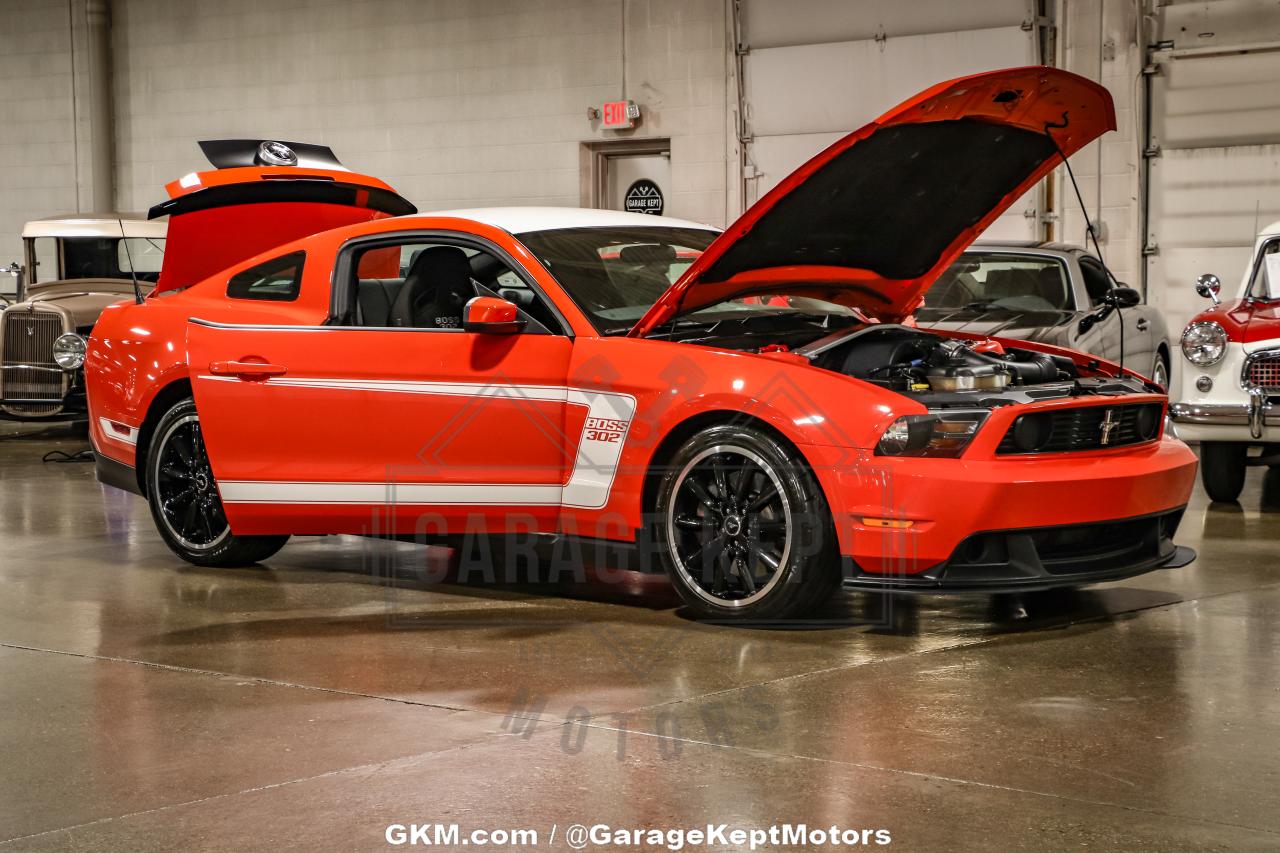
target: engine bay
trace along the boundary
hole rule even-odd
[[[867,324],[851,318],[801,318],[783,315],[717,321],[667,335],[669,339],[796,360],[874,384],[921,401],[931,408],[965,407],[992,408],[1008,404],[1085,395],[1118,395],[1155,392],[1160,389],[1130,375],[1115,376],[1099,364],[1096,371],[1087,363],[1081,368],[1069,357],[1045,353],[998,340],[961,338],[896,324]]]
[[[1086,394],[1133,394],[1147,390],[1143,383],[1130,377],[1113,377],[1103,374],[1085,375],[1070,358],[1006,345],[998,341],[959,339],[898,325],[873,325],[825,336],[793,351],[817,366],[918,398],[932,407],[965,406],[987,407]]]

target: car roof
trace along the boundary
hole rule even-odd
[[[718,228],[702,223],[670,217],[610,210],[545,206],[473,208],[422,212],[416,216],[463,218],[499,228],[513,234],[573,228],[606,227],[654,227],[687,228],[719,232]]]
[[[1034,249],[1052,252],[1080,254],[1087,253],[1087,249],[1079,245],[1048,241],[977,241],[966,251],[971,252],[1009,250],[1007,249],[1022,250]]]
[[[1259,236],[1273,236],[1280,233],[1280,221],[1275,221],[1266,226],[1259,232]]]
[[[55,237],[72,237],[109,238],[121,236],[122,230],[125,236],[135,238],[164,239],[167,229],[167,219],[147,220],[144,214],[128,212],[109,213],[73,213],[31,220],[24,225],[21,236],[25,238]]]

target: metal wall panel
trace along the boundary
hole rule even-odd
[[[856,129],[899,102],[940,81],[992,69],[1032,64],[1035,58],[1028,35],[1017,26],[890,38],[881,43],[865,40],[751,50],[743,71],[749,99],[748,130],[752,136],[847,131]]]
[[[1027,10],[1024,0],[966,4],[925,4],[938,7],[938,16],[914,6],[910,15],[900,5],[876,2],[834,3],[804,2],[802,15],[793,4],[745,3],[742,41],[750,48],[743,62],[747,165],[745,204],[753,203],[798,166],[843,135],[858,128],[897,103],[939,81],[991,69],[1034,64],[1038,59],[1032,31],[1021,28]],[[996,239],[1033,239],[1038,235],[1039,188],[1020,200],[986,234]],[[870,33],[885,32],[885,37],[832,41],[832,35],[866,34],[871,22],[877,22]],[[776,10],[789,6],[789,23],[784,26]],[[925,27],[952,27],[947,32],[918,32]],[[788,43],[778,47],[757,47],[761,43]],[[810,38],[816,43],[793,43]],[[915,34],[896,34],[910,28]]]
[[[1162,147],[1189,148],[1262,144],[1280,139],[1280,51],[1236,54],[1182,55],[1175,58],[1162,57],[1152,90],[1152,144]],[[1276,6],[1276,17],[1280,19],[1280,6]]]
[[[741,0],[739,6],[746,43],[758,48],[873,39],[879,32],[891,37],[1018,25],[1029,17],[1027,0],[900,0],[757,0]]]
[[[1280,15],[1276,3],[1269,0],[1160,0],[1156,23],[1156,41],[1170,40],[1178,50],[1231,48],[1254,44],[1280,41]]]

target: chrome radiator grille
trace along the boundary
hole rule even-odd
[[[65,331],[61,316],[53,313],[18,309],[5,311],[0,317],[3,321],[0,374],[0,400],[49,401],[49,403],[7,403],[3,408],[11,414],[35,416],[53,414],[60,410],[65,391],[66,375],[52,359],[53,342]]]
[[[1246,388],[1258,388],[1270,392],[1280,392],[1280,350],[1269,350],[1254,353],[1248,357],[1245,367],[1243,382]]]

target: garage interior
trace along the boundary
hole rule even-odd
[[[155,534],[144,500],[96,482],[81,426],[0,423],[0,742],[0,850],[377,849],[389,824],[440,822],[493,827],[765,825],[784,822],[888,829],[903,850],[1274,850],[1280,847],[1280,469],[1253,467],[1238,503],[1211,503],[1197,485],[1178,537],[1200,555],[1192,566],[1070,592],[952,597],[845,594],[807,631],[736,627],[692,622],[661,575],[637,575],[621,585],[583,580],[537,585],[421,575],[454,559],[450,552],[350,537],[298,538],[263,566],[213,571],[178,563]],[[1280,5],[1262,0],[545,0],[299,1],[266,9],[247,0],[0,0],[0,263],[21,257],[22,223],[45,215],[146,208],[163,199],[163,184],[203,166],[196,140],[242,136],[323,142],[353,169],[384,178],[424,211],[500,204],[623,207],[622,186],[643,177],[662,187],[666,214],[724,227],[814,153],[930,83],[997,67],[1050,63],[1104,83],[1116,103],[1118,130],[1071,158],[1086,206],[1082,212],[1061,169],[1002,216],[990,237],[1082,243],[1092,221],[1111,269],[1164,313],[1172,341],[1204,304],[1191,285],[1205,271],[1232,287],[1247,267],[1257,231],[1280,216]],[[639,106],[633,129],[604,130],[599,107],[621,99]],[[1183,380],[1175,357],[1170,397]]]

